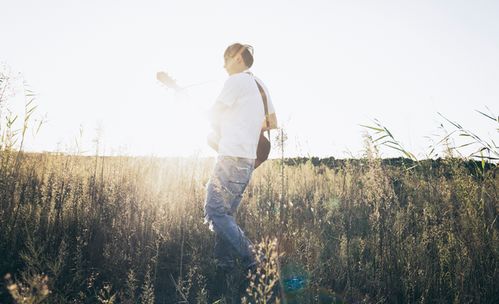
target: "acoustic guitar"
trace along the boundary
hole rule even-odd
[[[271,144],[268,138],[264,134],[263,128],[260,133],[257,149],[257,157],[254,164],[255,169],[260,166],[263,162],[267,160],[271,149]],[[182,87],[178,86],[177,82],[170,76],[164,71],[159,71],[156,75],[157,80],[159,81],[167,87],[174,90],[179,91],[183,89]],[[218,153],[218,145],[220,137],[219,132],[215,126],[212,131],[208,136],[207,141],[208,145]],[[266,123],[266,127],[270,125],[268,119],[268,109],[267,98],[264,90],[262,86],[255,80],[255,81],[261,94],[264,105]],[[271,131],[267,130],[269,139],[270,137],[270,132]]]

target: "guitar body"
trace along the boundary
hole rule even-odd
[[[265,161],[267,160],[271,149],[271,144],[269,140],[264,136],[264,132],[262,131],[261,131],[257,148],[257,158],[255,161],[255,169],[259,166]]]

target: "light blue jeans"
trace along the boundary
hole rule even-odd
[[[205,222],[209,224],[211,230],[215,232],[215,240],[214,255],[217,266],[225,268],[233,268],[238,257],[247,268],[254,263],[255,259],[252,250],[252,244],[238,225],[235,220],[235,216],[243,195],[244,191],[248,184],[254,169],[254,159],[250,159],[226,156],[218,156],[216,164],[212,175],[207,185],[207,192],[204,209]]]

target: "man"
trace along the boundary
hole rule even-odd
[[[229,46],[224,53],[224,67],[229,75],[221,92],[211,110],[211,121],[216,133],[213,140],[217,142],[218,157],[215,167],[207,187],[207,194],[204,209],[206,222],[215,233],[215,241],[214,256],[217,267],[229,272],[235,268],[236,259],[240,260],[245,267],[250,268],[257,263],[252,248],[252,244],[237,224],[235,220],[235,215],[245,189],[248,184],[254,169],[257,147],[261,130],[277,128],[277,121],[274,109],[267,89],[262,82],[254,76],[249,71],[253,63],[253,50],[251,46],[236,43]],[[256,80],[264,90],[267,98],[269,116],[265,119],[265,114],[262,96]]]

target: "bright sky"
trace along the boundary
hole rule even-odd
[[[40,151],[71,150],[82,129],[81,145],[85,151],[94,152],[93,139],[100,133],[102,152],[109,154],[151,155],[164,156],[215,155],[204,143],[209,128],[203,112],[213,103],[227,76],[223,68],[223,52],[230,43],[239,42],[254,45],[255,63],[252,71],[268,85],[281,124],[288,136],[285,155],[349,157],[349,152],[356,156],[362,148],[362,124],[371,124],[376,117],[410,150],[419,155],[427,151],[428,137],[437,132],[440,121],[439,112],[486,137],[497,137],[493,123],[474,111],[489,108],[497,114],[499,97],[499,1],[315,1],[229,1],[87,1],[65,0],[25,1],[13,0],[0,3],[0,62],[6,63],[13,72],[19,72],[37,94],[38,115],[47,114],[47,121],[37,136],[28,138],[27,149]],[[156,82],[155,73],[164,69],[182,85],[205,83],[192,88],[184,95],[176,95]],[[22,99],[10,100],[12,108],[22,108]]]

